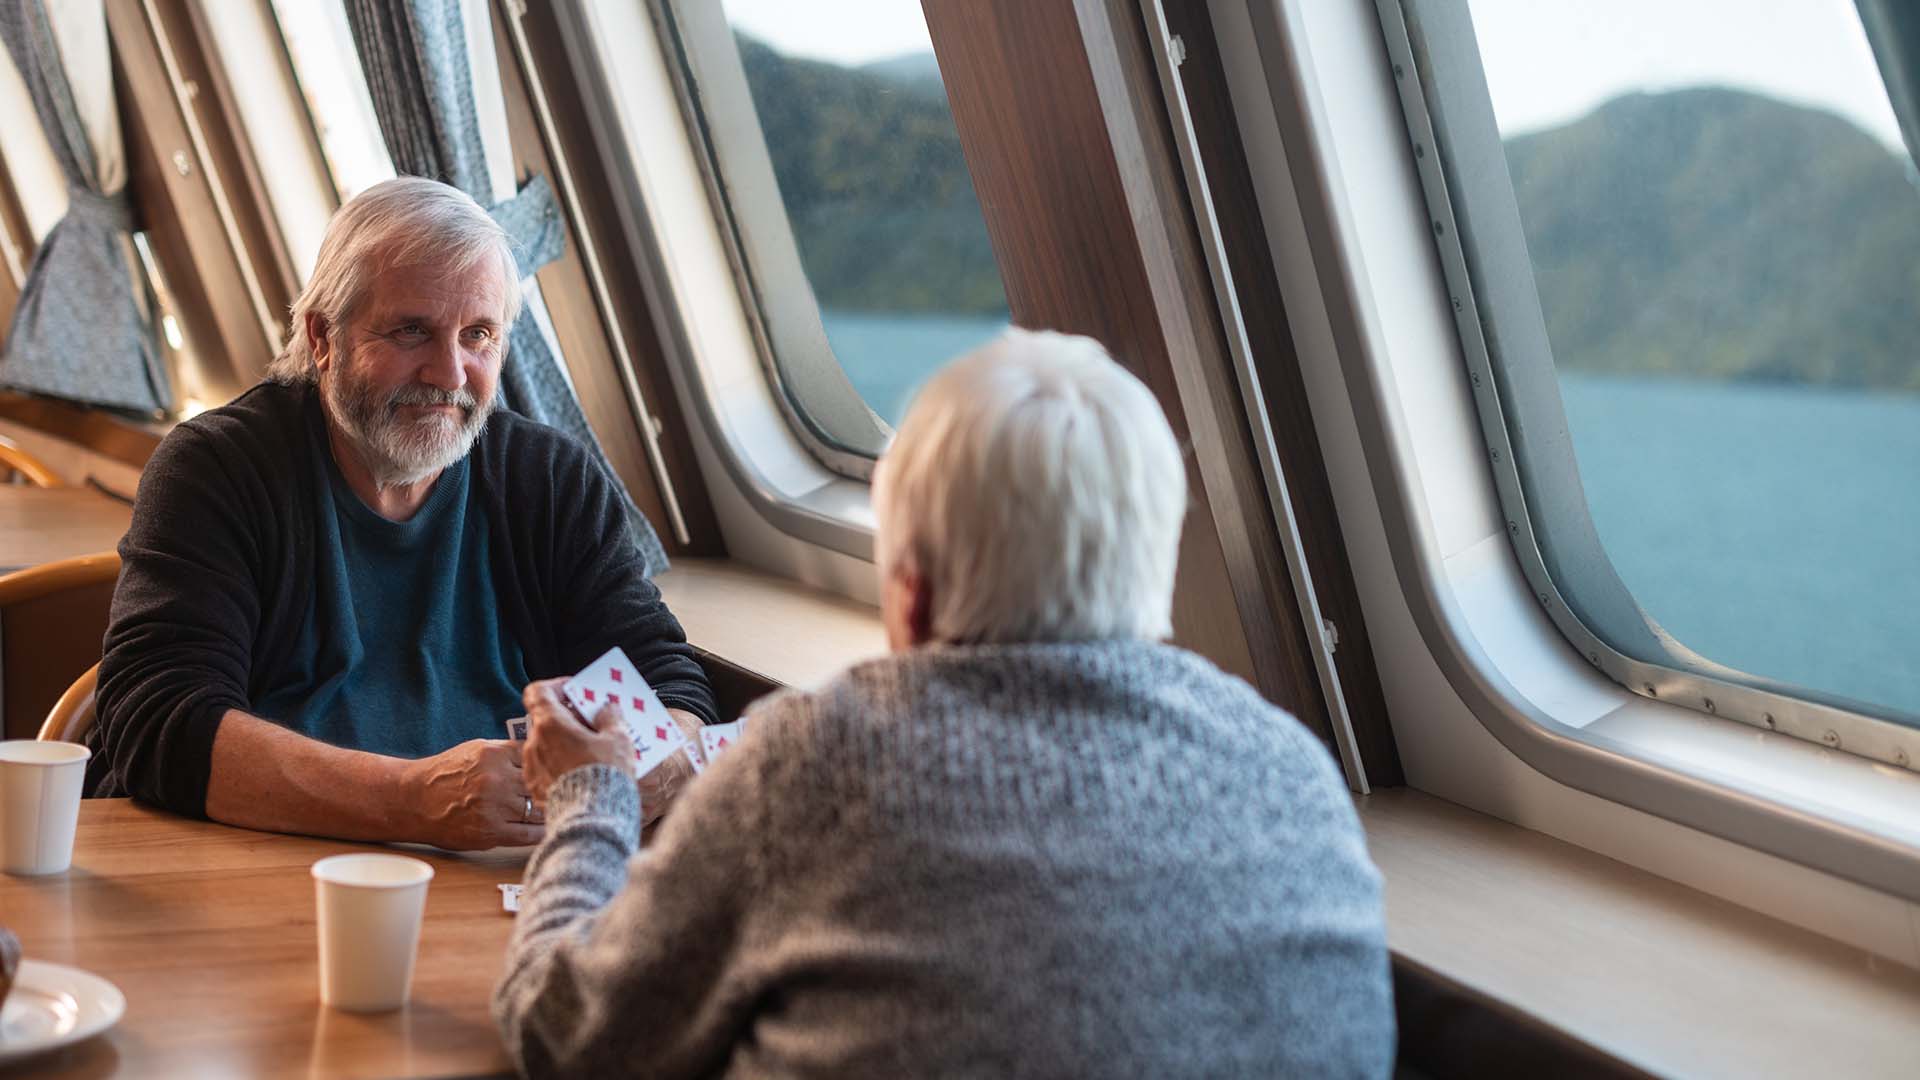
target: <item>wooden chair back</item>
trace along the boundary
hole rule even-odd
[[[119,555],[108,552],[62,560],[0,576],[0,731],[8,738],[34,738],[53,708],[80,675],[100,660],[113,592],[120,568]]]
[[[0,481],[18,476],[30,484],[44,488],[56,488],[65,486],[64,482],[52,468],[5,436],[0,436]]]
[[[95,720],[95,701],[99,666],[97,662],[82,674],[56,702],[39,731],[37,738],[42,741],[60,741],[83,743]]]

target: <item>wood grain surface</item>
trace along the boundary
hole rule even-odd
[[[73,866],[66,874],[37,879],[0,875],[0,920],[20,935],[27,957],[80,967],[113,981],[127,995],[127,1013],[109,1033],[0,1074],[61,1077],[350,1075],[467,1076],[506,1073],[511,1068],[487,1011],[512,925],[495,885],[520,880],[527,851],[519,848],[464,856],[408,847],[404,852],[434,864],[409,1006],[395,1013],[362,1017],[325,1008],[319,1002],[314,887],[308,868],[321,857],[371,846],[255,832],[184,819],[121,799],[83,802]]]
[[[131,521],[131,507],[86,488],[42,489],[19,485],[0,485],[0,573],[72,557],[114,550]]]
[[[1396,955],[1523,1011],[1537,1021],[1656,1075],[1680,1077],[1914,1077],[1920,1058],[1920,972],[1571,845],[1404,787],[1363,798],[1357,803],[1371,854],[1385,877],[1389,945]]]

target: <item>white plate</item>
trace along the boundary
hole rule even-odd
[[[84,1040],[111,1027],[125,1012],[125,997],[118,988],[103,978],[70,966],[31,960],[23,960],[11,992],[0,1007],[0,1065]]]

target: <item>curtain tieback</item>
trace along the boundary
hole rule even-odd
[[[112,195],[104,195],[82,185],[68,188],[69,205],[67,215],[118,233],[132,232],[135,223],[132,205],[124,190]]]
[[[534,176],[513,197],[488,208],[488,212],[507,233],[513,242],[518,270],[523,279],[561,256],[565,245],[565,233],[558,206],[545,176]]]

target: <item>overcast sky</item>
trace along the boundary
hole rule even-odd
[[[1733,85],[1840,113],[1890,145],[1900,147],[1900,135],[1851,0],[1469,0],[1502,130],[1526,131],[1563,122],[1622,92],[1707,84]],[[733,25],[789,53],[854,65],[931,48],[918,0],[725,0],[725,9]]]

